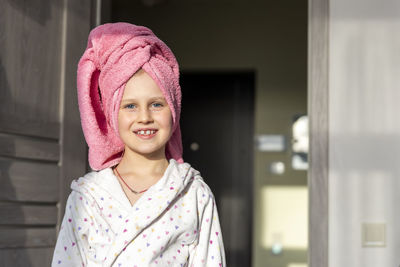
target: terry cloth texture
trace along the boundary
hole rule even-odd
[[[208,267],[226,267],[226,261],[223,240],[215,198],[210,188],[204,181],[199,172],[186,163],[177,163],[174,159],[170,159],[169,165],[162,178],[147,191],[132,205],[124,193],[122,188],[111,168],[89,173],[82,177],[73,181],[71,185],[72,191],[68,198],[66,209],[54,252],[51,266],[55,267],[80,266],[90,267],[111,266],[115,267],[154,266],[163,267],[167,266]]]
[[[126,82],[141,68],[149,74],[161,90],[171,110],[173,122],[173,133],[166,146],[166,156],[168,160],[172,158],[181,163],[183,162],[182,155],[182,144],[179,120],[181,107],[181,89],[179,83],[179,67],[176,59],[169,47],[162,41],[148,28],[127,23],[120,22],[101,25],[93,29],[89,35],[87,47],[78,64],[77,78],[78,100],[82,127],[86,141],[89,147],[89,165],[94,170],[101,170],[117,164],[121,159],[124,144],[120,138],[118,130],[118,113]]]

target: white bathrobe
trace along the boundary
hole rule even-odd
[[[65,214],[63,219],[53,257],[52,266],[115,266],[119,267],[166,266],[191,266],[200,267],[225,266],[225,254],[218,215],[214,197],[210,189],[201,177],[199,172],[186,163],[181,164],[170,158],[169,165],[161,179],[144,193],[132,206],[129,201],[111,168],[107,168],[98,172],[91,172],[71,183],[72,191],[67,201]]]

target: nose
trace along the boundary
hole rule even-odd
[[[148,123],[153,121],[150,110],[146,108],[142,108],[141,110],[140,108],[140,111],[138,115],[138,122],[144,123]]]

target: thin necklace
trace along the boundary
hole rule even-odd
[[[115,169],[118,175],[125,185],[129,188],[132,193],[136,194],[140,194],[148,190],[149,189],[146,189],[142,191],[138,192],[134,190],[127,184],[119,173],[116,167]]]

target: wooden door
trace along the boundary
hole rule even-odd
[[[69,187],[72,179],[79,177],[86,171],[86,148],[81,130],[76,95],[76,69],[78,60],[86,45],[87,38],[91,25],[91,1],[65,0],[0,0],[0,184],[0,266],[50,266],[57,233],[64,211],[66,198],[70,191]]]
[[[200,171],[203,178],[213,191],[216,199],[223,236],[227,262],[227,266],[236,267],[251,266],[251,232],[252,221],[253,177],[254,95],[254,73],[250,72],[240,73],[192,73],[184,72],[181,76],[182,96],[183,94],[182,105],[181,126],[184,152],[183,157],[185,161],[190,163],[194,168]]]

